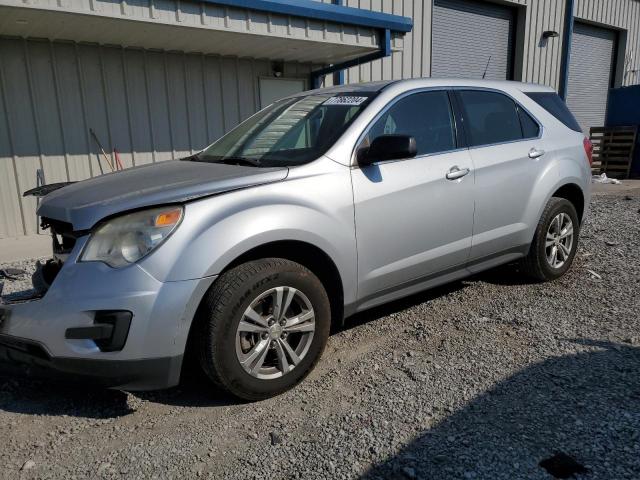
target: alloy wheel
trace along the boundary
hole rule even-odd
[[[547,261],[551,267],[556,269],[561,268],[567,262],[570,257],[573,245],[574,237],[574,233],[573,224],[570,216],[565,213],[560,213],[552,219],[547,231],[545,243],[545,249]]]
[[[236,332],[236,352],[238,360],[245,371],[257,379],[272,379],[281,377],[292,371],[304,358],[308,352],[312,342],[315,330],[315,315],[313,307],[307,296],[299,290],[289,286],[279,286],[266,291],[253,300],[242,316]]]

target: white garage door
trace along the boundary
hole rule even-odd
[[[615,55],[616,35],[614,31],[579,23],[575,23],[572,42],[567,97],[567,104],[576,117],[584,132],[588,134],[590,127],[604,126],[608,94],[608,90],[611,85],[613,62]]]
[[[432,77],[459,77],[479,79],[487,67],[486,79],[500,80],[511,79],[512,73],[514,18],[514,9],[490,3],[467,0],[435,0],[433,10],[432,45]]]

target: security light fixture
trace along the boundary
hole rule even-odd
[[[542,35],[544,39],[559,37],[559,33],[557,31],[547,30],[548,31],[544,31]]]
[[[282,77],[284,70],[284,62],[280,61],[275,61],[271,63],[272,72],[274,77],[278,78]]]

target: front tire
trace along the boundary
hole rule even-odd
[[[578,217],[574,205],[564,198],[552,197],[547,204],[540,219],[529,251],[522,263],[525,274],[539,281],[550,281],[556,279],[565,274],[570,267],[576,254],[580,227]]]
[[[241,399],[253,401],[275,396],[293,387],[303,380],[316,365],[328,340],[331,318],[329,299],[322,284],[316,276],[304,266],[285,259],[267,258],[241,264],[222,274],[208,293],[203,304],[198,347],[201,366],[209,378],[218,386]]]

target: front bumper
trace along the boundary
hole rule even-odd
[[[182,362],[182,356],[135,360],[104,360],[88,358],[75,358],[51,357],[47,352],[46,348],[38,343],[0,334],[0,372],[14,376],[36,378],[69,383],[130,390],[153,390],[167,388],[178,384]]]
[[[26,374],[85,381],[106,386],[132,390],[165,388],[177,384],[190,326],[203,295],[216,278],[212,277],[182,281],[160,282],[136,264],[117,270],[98,262],[76,262],[77,258],[85,242],[86,238],[79,240],[44,297],[21,303],[0,305],[2,319],[0,323],[0,369],[20,372]],[[103,351],[95,340],[68,338],[67,330],[94,327],[98,311],[127,311],[133,314],[124,345],[119,351]]]

